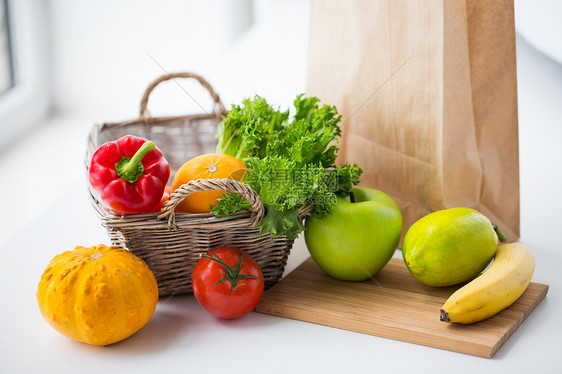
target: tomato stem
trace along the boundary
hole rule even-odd
[[[221,279],[214,284],[213,287],[223,282],[228,281],[231,283],[231,288],[234,293],[238,287],[238,281],[247,278],[251,278],[264,279],[264,278],[257,276],[246,274],[240,274],[241,264],[242,266],[243,257],[240,249],[238,249],[239,255],[237,264],[233,268],[220,259],[220,257],[211,251],[209,252],[213,257],[203,253],[199,255],[201,258],[205,258],[216,262],[223,266],[226,273],[226,275]]]

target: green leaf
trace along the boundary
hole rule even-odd
[[[243,100],[243,106],[233,105],[227,116],[219,125],[217,133],[218,143],[216,149],[217,153],[222,153],[231,155],[245,162],[250,158],[255,157],[264,158],[268,141],[276,135],[281,130],[289,115],[288,111],[283,112],[270,106],[265,99],[257,95],[252,99],[247,99]]]
[[[301,94],[294,100],[295,114],[289,122],[289,111],[283,111],[270,105],[265,99],[257,95],[252,99],[245,99],[241,106],[233,105],[227,116],[219,126],[217,152],[229,154],[242,160],[248,167],[245,182],[258,193],[266,209],[266,215],[258,224],[262,234],[269,233],[275,236],[284,235],[288,238],[296,238],[304,229],[304,225],[298,214],[298,209],[304,204],[314,204],[314,214],[320,216],[328,215],[336,201],[336,196],[346,196],[351,190],[353,185],[358,184],[362,169],[356,165],[335,166],[338,149],[337,143],[341,134],[340,122],[341,118],[334,106],[320,104],[320,100],[315,97],[306,97]],[[243,203],[238,198],[225,194],[211,212],[217,215],[226,215],[243,208]]]
[[[336,175],[337,185],[336,190],[333,191],[337,196],[342,197],[348,196],[352,189],[353,185],[357,185],[363,172],[362,168],[356,164],[351,165],[345,164],[335,169]]]
[[[258,225],[260,229],[260,235],[268,233],[275,237],[283,235],[288,239],[295,239],[304,229],[304,224],[298,213],[298,208],[294,208],[291,210],[282,210],[274,205],[266,205],[267,215],[260,221]]]
[[[220,217],[223,216],[228,216],[229,214],[248,209],[251,207],[251,204],[240,195],[241,194],[230,192],[226,192],[228,193],[223,193],[222,197],[217,199],[218,204],[211,208],[211,212],[215,215]]]

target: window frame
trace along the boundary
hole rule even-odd
[[[50,107],[49,82],[50,70],[48,26],[48,9],[45,1],[37,0],[8,0],[9,31],[14,75],[14,85],[0,96],[0,149],[4,148],[23,135],[48,115]]]

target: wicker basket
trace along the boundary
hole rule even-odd
[[[174,191],[160,213],[119,216],[108,214],[90,192],[90,198],[113,245],[125,248],[145,261],[153,272],[157,280],[161,296],[191,292],[191,273],[201,253],[224,246],[234,246],[246,251],[258,262],[265,277],[265,287],[269,288],[281,279],[293,242],[283,237],[273,238],[270,234],[259,236],[259,229],[253,226],[264,216],[264,207],[257,193],[244,183],[228,179],[193,180]],[[198,155],[216,151],[216,127],[226,111],[219,97],[208,83],[200,76],[190,73],[177,73],[162,76],[154,81],[146,90],[141,101],[139,119],[118,123],[109,123],[94,126],[89,136],[85,164],[88,170],[92,155],[101,144],[129,134],[152,140],[160,149],[170,164],[172,175],[189,159]],[[152,118],[147,110],[148,98],[153,89],[161,82],[176,78],[193,78],[199,81],[209,92],[214,101],[214,113],[174,117]],[[249,210],[232,214],[227,217],[216,217],[211,214],[174,213],[175,206],[191,193],[206,190],[226,190],[240,193],[252,204]],[[303,218],[312,211],[313,206],[304,206],[299,210]]]

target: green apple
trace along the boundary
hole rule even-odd
[[[325,273],[337,279],[353,281],[360,281],[370,278],[380,271],[388,262],[397,248],[402,229],[402,217],[398,206],[391,197],[380,191],[370,188],[357,187],[353,188],[354,202],[349,199],[338,199],[330,215],[322,218],[311,216],[306,219],[305,241],[312,258]]]

